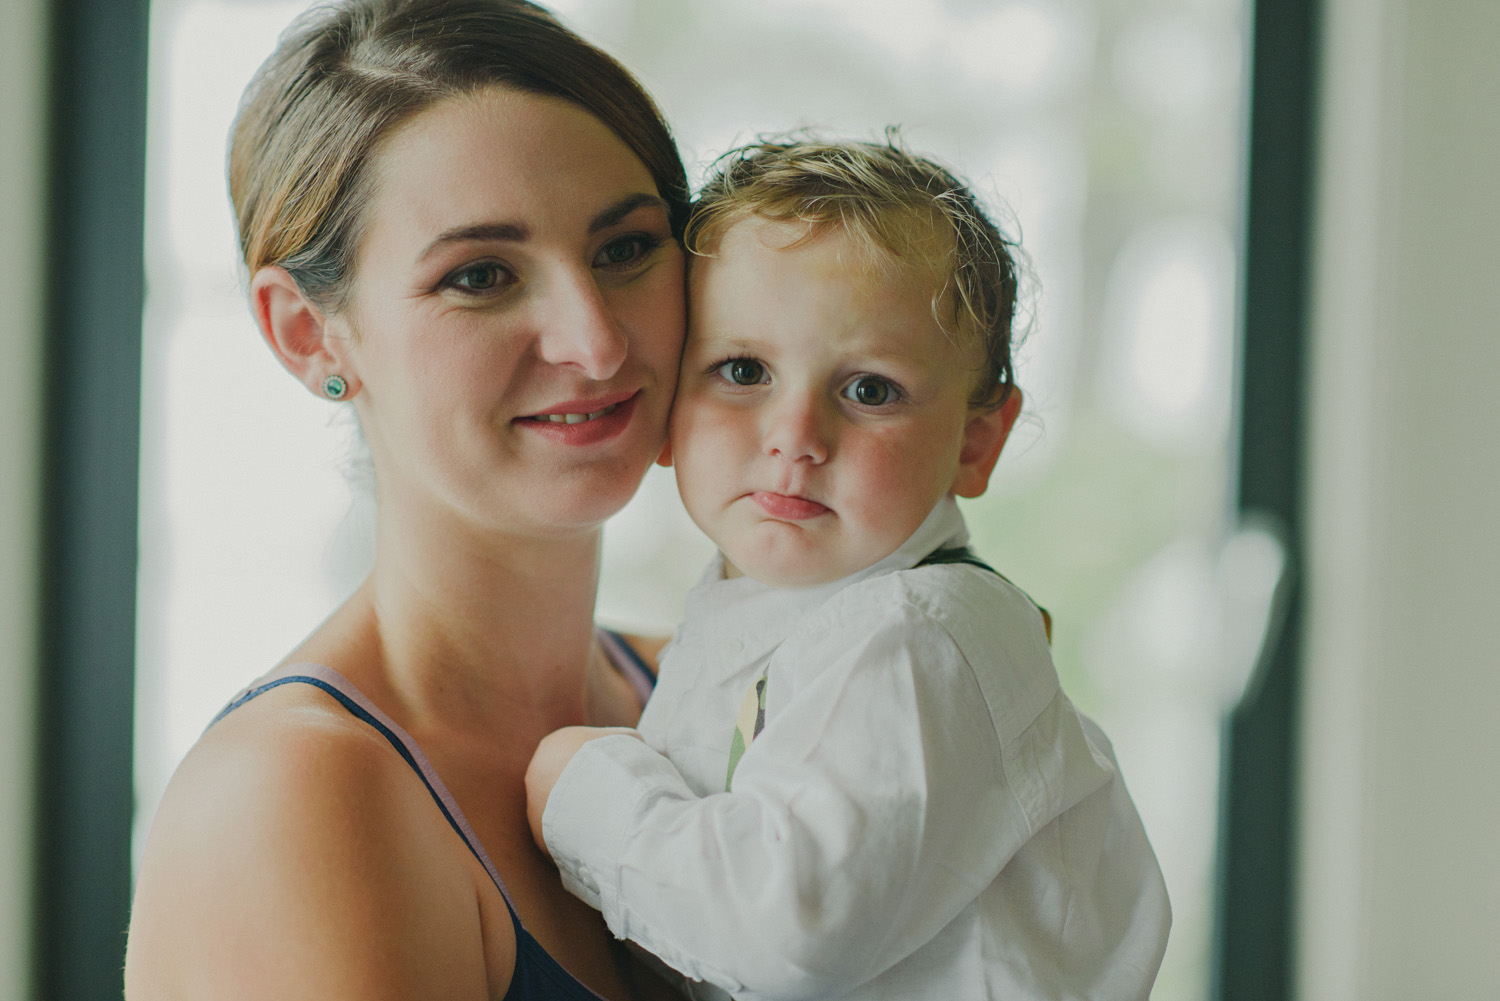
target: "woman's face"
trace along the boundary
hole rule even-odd
[[[346,364],[361,383],[355,401],[375,462],[381,504],[409,507],[423,518],[455,518],[489,530],[526,535],[564,534],[595,526],[626,503],[663,442],[684,329],[683,257],[648,169],[610,130],[586,111],[561,99],[496,88],[443,101],[400,129],[379,154],[350,306],[329,323],[344,326]]]

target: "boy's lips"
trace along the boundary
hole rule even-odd
[[[831,509],[820,503],[801,497],[765,491],[756,491],[750,495],[752,500],[767,514],[774,518],[792,521],[806,520],[830,512]]]

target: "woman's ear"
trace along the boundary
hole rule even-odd
[[[972,412],[965,427],[959,461],[959,469],[950,491],[959,497],[972,498],[982,495],[987,488],[990,477],[1022,406],[1022,395],[1019,389],[1012,386],[1003,403],[998,407],[991,409],[978,409]]]
[[[324,383],[332,375],[342,379],[346,390],[336,398],[347,400],[358,391],[359,384],[346,359],[348,338],[331,332],[328,316],[307,298],[290,274],[283,267],[267,266],[253,274],[250,284],[251,309],[262,335],[283,366],[316,395],[328,396]]]

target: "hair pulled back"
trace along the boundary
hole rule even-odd
[[[268,265],[284,266],[304,293],[323,309],[338,311],[347,297],[372,186],[371,163],[384,138],[440,100],[496,86],[568,99],[601,120],[641,159],[670,208],[674,233],[681,233],[689,197],[684,170],[670,131],[651,98],[619,63],[563,26],[550,12],[525,0],[344,0],[309,10],[292,23],[247,89],[230,138],[229,181],[243,257],[251,272]]]

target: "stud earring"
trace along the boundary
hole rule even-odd
[[[337,374],[331,374],[322,381],[321,387],[324,394],[328,399],[336,401],[344,398],[348,392],[348,383],[343,377]]]

